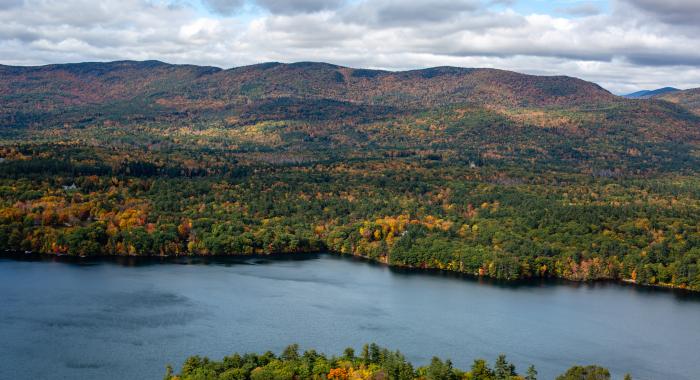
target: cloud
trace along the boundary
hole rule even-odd
[[[346,12],[344,19],[347,22],[381,25],[386,26],[409,25],[440,22],[451,20],[464,14],[473,12],[483,9],[483,4],[477,0],[416,0],[412,1],[390,0],[364,0]]]
[[[515,4],[516,4],[517,0],[490,0],[488,3],[488,4],[493,5],[498,5],[511,6]]]
[[[342,0],[257,0],[258,5],[267,9],[274,14],[287,14],[310,13],[326,10],[336,9],[343,5],[344,1]]]
[[[444,65],[471,67],[494,67],[535,74],[565,74],[595,81],[616,92],[631,92],[636,89],[670,86],[685,88],[700,87],[700,44],[697,40],[698,26],[692,23],[668,21],[693,12],[694,2],[672,2],[657,4],[643,0],[615,0],[611,7],[602,7],[595,12],[582,6],[599,2],[566,2],[568,14],[586,17],[562,17],[552,14],[515,11],[521,3],[507,3],[513,7],[494,6],[493,0],[346,0],[300,0],[292,1],[270,0],[207,1],[194,7],[192,2],[205,0],[124,0],[118,1],[76,0],[0,0],[0,64],[34,64],[123,59],[157,59],[174,63],[188,63],[229,67],[268,61],[323,61],[356,67],[392,69],[408,69]],[[202,7],[217,10],[203,13]]]
[[[700,1],[696,0],[619,0],[646,12],[654,17],[667,23],[675,23],[692,24],[696,26],[700,26]]]
[[[563,14],[580,17],[591,16],[600,14],[601,10],[599,6],[593,3],[580,3],[568,6],[556,8],[556,11]]]
[[[23,4],[23,0],[0,0],[0,10],[7,9],[15,7],[17,7]]]
[[[243,0],[204,0],[204,4],[208,6],[212,11],[223,14],[229,15],[234,13],[240,9],[243,6],[244,2]]]
[[[327,10],[337,9],[344,4],[344,0],[251,0],[249,4],[262,8],[273,14],[284,14],[289,15],[293,14],[312,13]],[[211,10],[217,13],[225,15],[232,15],[241,11],[246,4],[245,0],[203,0],[204,4]]]

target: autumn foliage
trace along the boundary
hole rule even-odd
[[[566,77],[538,77],[491,69],[438,68],[396,73],[313,63],[255,65],[230,70],[155,62],[120,62],[34,67],[0,66],[0,248],[8,251],[68,255],[241,255],[329,251],[411,268],[432,268],[508,280],[555,277],[581,281],[611,279],[700,290],[700,118],[691,112],[692,90],[681,99],[635,101],[618,98],[592,83]]]

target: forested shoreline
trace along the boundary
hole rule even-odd
[[[332,164],[328,166],[273,168],[253,176],[173,178],[158,176],[136,176],[58,175],[0,179],[4,207],[0,211],[0,247],[13,251],[82,256],[116,255],[135,256],[242,255],[284,253],[324,252],[358,256],[397,267],[437,269],[507,280],[554,277],[577,281],[614,280],[698,290],[698,202],[694,190],[697,180],[691,177],[675,177],[668,181],[654,180],[590,180],[568,173],[560,185],[542,184],[540,179],[500,176],[485,183],[475,178],[491,175],[488,170],[396,160],[368,164]],[[381,169],[376,175],[367,175],[369,164]]]
[[[191,356],[183,364],[179,373],[174,375],[172,366],[168,366],[163,380],[193,380],[197,379],[244,380],[358,380],[381,379],[404,380],[538,380],[538,372],[532,364],[522,373],[517,372],[515,365],[509,362],[505,355],[500,355],[491,366],[485,359],[475,359],[469,370],[465,370],[454,367],[451,361],[433,357],[428,365],[416,366],[407,360],[400,351],[392,351],[374,344],[364,345],[361,351],[356,354],[353,348],[346,348],[342,355],[329,357],[312,349],[300,354],[298,344],[287,346],[279,356],[269,351],[263,354],[248,353],[244,354],[236,353],[225,357],[220,361],[213,361],[205,357]],[[611,380],[611,375],[607,369],[594,365],[581,366],[575,364],[555,380]],[[632,380],[631,376],[627,374],[623,379]]]

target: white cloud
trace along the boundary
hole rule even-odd
[[[318,0],[280,1],[276,0],[238,1],[209,1],[203,7],[219,7],[220,14],[204,13],[189,0],[179,0],[175,3],[158,0],[90,1],[86,0],[0,0],[0,64],[37,64],[91,60],[158,59],[169,62],[213,65],[228,67],[273,60],[287,62],[306,60],[324,61],[357,67],[408,69],[442,65],[495,67],[536,74],[565,74],[595,81],[616,92],[667,86],[700,87],[700,44],[697,39],[699,25],[683,22],[671,23],[668,15],[694,12],[694,1],[671,0],[665,9],[649,0],[616,0],[609,13],[581,12],[580,16],[569,18],[546,14],[520,14],[510,8],[492,8],[493,1],[480,0],[431,1],[363,0],[326,2]],[[250,14],[251,7],[263,7],[269,12]]]

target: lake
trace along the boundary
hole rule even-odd
[[[188,355],[198,354],[217,359],[234,352],[279,352],[291,342],[331,354],[353,345],[358,351],[364,343],[373,342],[401,351],[416,364],[426,364],[433,355],[452,359],[456,366],[466,369],[476,357],[493,362],[499,353],[505,353],[522,373],[531,362],[537,367],[541,379],[552,379],[573,364],[598,364],[609,368],[616,379],[629,370],[636,379],[700,379],[700,297],[686,293],[610,283],[578,284],[556,281],[514,284],[505,284],[441,274],[400,271],[358,260],[323,254],[293,258],[133,259],[70,260],[49,258],[25,259],[0,258],[0,379],[161,379],[168,362],[177,369]]]

